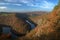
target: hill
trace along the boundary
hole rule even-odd
[[[11,14],[6,15],[6,14],[2,14],[0,15],[0,19],[1,19],[0,22],[1,24],[7,24],[7,25],[10,25],[13,29],[21,33],[24,34],[24,33],[27,35],[24,35],[23,37],[18,37],[17,40],[60,40],[60,1],[59,4],[55,6],[55,7],[51,13],[48,14],[44,14],[40,16],[34,16],[34,17],[31,17],[31,16],[29,18],[38,25],[33,30],[30,30],[30,32],[26,32],[29,31],[29,28],[28,27],[30,26],[27,24],[23,20],[16,17],[16,14],[13,14],[11,15]],[[24,16],[25,17],[25,16]],[[26,28],[27,28],[27,29]],[[28,30],[27,29],[28,29]]]
[[[51,13],[44,15],[40,16],[42,17],[37,17],[35,18],[34,16],[34,20],[32,17],[32,20],[36,22],[38,24],[37,27],[34,29],[29,32],[31,33],[29,33],[25,36],[19,39],[22,40],[60,40],[60,3],[56,6],[55,7]],[[38,22],[39,22],[40,23],[38,23]]]

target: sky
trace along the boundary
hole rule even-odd
[[[58,1],[59,0],[0,0],[0,12],[25,12],[38,11],[52,11],[55,5],[57,5]]]

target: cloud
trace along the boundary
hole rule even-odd
[[[9,3],[0,3],[0,5],[9,5]]]
[[[10,2],[16,2],[27,3],[31,1],[32,0],[5,0],[3,1]]]
[[[51,10],[54,6],[54,4],[50,2],[44,1],[43,0],[42,5],[39,6],[42,8],[51,8]]]
[[[34,3],[36,4],[32,3],[29,3],[25,5],[32,7],[36,7],[35,8],[40,6],[40,3]]]
[[[12,5],[18,6],[22,6],[22,4],[14,4]]]
[[[0,5],[4,5],[9,6],[10,9],[10,6],[18,6],[16,7],[21,6],[22,6],[22,9],[24,9],[23,6],[27,8],[28,6],[28,8],[31,7],[31,9],[34,8],[36,8],[44,10],[48,10],[49,8],[49,10],[54,9],[52,8],[56,5],[55,4],[49,1],[45,0],[3,0],[7,3],[0,3]],[[2,7],[2,9],[3,9],[3,8]],[[21,10],[21,9],[20,8],[20,10]]]
[[[3,10],[8,8],[4,6],[0,6],[0,10]]]
[[[31,1],[27,0],[19,0],[19,2],[25,3],[29,3]]]
[[[30,3],[25,5],[29,6],[36,6],[34,4]]]
[[[28,6],[33,6],[31,7],[36,6],[33,2],[34,2],[34,0],[4,0],[7,2],[11,2],[22,3]],[[11,5],[21,6],[21,4],[13,4]],[[36,3],[37,2],[35,2],[35,3]]]
[[[10,2],[17,2],[17,0],[5,0],[3,1]]]
[[[22,4],[12,3],[5,3],[1,2],[0,5],[13,5],[18,6],[22,6]]]

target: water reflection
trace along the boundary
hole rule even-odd
[[[11,28],[7,27],[3,27],[2,29],[2,33],[5,34],[12,33],[10,32]]]
[[[35,24],[31,23],[30,21],[26,20],[26,22],[30,25],[31,29],[34,29],[35,28]]]
[[[18,37],[11,32],[11,28],[9,27],[2,27],[2,33],[5,34],[11,34],[11,38],[13,39]]]

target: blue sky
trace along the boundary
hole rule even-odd
[[[37,11],[52,11],[55,5],[57,5],[58,1],[59,0],[0,0],[0,11],[6,12],[4,11],[9,12],[24,12]]]

